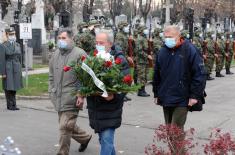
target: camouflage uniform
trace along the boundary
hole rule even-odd
[[[79,38],[83,32],[83,29],[88,27],[88,24],[86,22],[82,22],[78,24],[77,27],[78,32],[76,36],[74,36],[74,41],[76,45],[79,43]]]
[[[206,71],[207,69],[208,78],[206,79],[210,80],[214,79],[210,77],[210,75],[212,71],[215,59],[215,58],[214,54],[215,56],[214,42],[211,36],[211,34],[209,31],[207,34],[208,38],[206,39],[207,45],[207,59],[205,65]]]
[[[121,47],[123,51],[125,54],[126,55],[127,55],[128,47],[128,38],[127,34],[123,31],[123,28],[127,26],[129,24],[126,22],[122,22],[118,24],[118,26],[119,32],[116,34],[115,39],[115,44]]]
[[[86,51],[87,54],[89,54],[94,51],[96,47],[95,36],[95,29],[94,31],[95,27],[96,27],[100,25],[97,20],[93,20],[89,22],[88,26],[89,28],[79,36],[78,41],[76,43],[77,46],[81,48],[85,51]]]
[[[200,31],[196,31],[193,39],[193,43],[198,50],[199,50],[202,55],[203,53],[203,44],[202,46],[203,41],[200,37],[201,32]]]
[[[156,60],[156,56],[158,53],[163,44],[163,43],[159,35],[161,31],[161,30],[157,28],[154,30],[153,37],[154,35],[153,44],[153,58],[154,66],[156,61],[155,58]]]
[[[220,73],[222,70],[224,65],[225,57],[225,44],[221,37],[223,35],[218,33],[217,36],[218,37],[217,42],[218,49],[216,50],[218,50],[217,55],[218,53],[218,60],[216,62],[216,70],[215,68],[216,73],[216,77],[225,77]]]
[[[138,32],[139,34],[136,40],[136,50],[134,51],[135,59],[134,57],[136,64],[137,78],[137,82],[142,85],[142,88],[139,90],[138,95],[139,96],[145,96],[143,97],[151,96],[145,92],[145,86],[147,82],[148,68],[149,70],[148,55],[147,53],[148,49],[148,42],[146,38],[144,36],[143,32],[145,28],[144,26],[139,26],[138,28]]]
[[[75,44],[80,48],[81,48],[88,54],[93,51],[95,50],[95,44],[96,46],[95,40],[95,36],[91,34],[91,31],[90,30],[86,30],[86,31],[82,33],[78,39],[77,43]]]
[[[227,41],[225,41],[229,44],[228,53],[225,53],[229,55],[228,56],[226,59],[225,67],[226,69],[226,74],[233,74],[230,70],[231,65],[233,57],[233,43],[234,45],[233,40],[228,36],[231,34],[227,34]]]

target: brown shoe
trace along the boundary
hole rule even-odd
[[[84,152],[86,149],[92,137],[92,135],[91,135],[87,142],[83,144],[81,144],[78,151],[80,152]]]

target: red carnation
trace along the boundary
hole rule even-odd
[[[93,54],[95,56],[95,58],[98,53],[98,51],[96,49]]]
[[[122,60],[121,58],[116,58],[115,63],[116,64],[118,65],[121,64]]]
[[[71,68],[70,66],[64,66],[63,70],[65,71],[63,72],[66,72],[72,69]]]
[[[108,68],[112,66],[112,62],[110,61],[106,61],[104,65],[104,66]]]
[[[123,82],[130,85],[130,83],[131,85],[133,80],[131,75],[126,75],[125,77],[124,75]]]
[[[87,57],[83,55],[81,58],[81,59],[83,62],[86,58]]]

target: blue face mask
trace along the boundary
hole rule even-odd
[[[101,45],[96,45],[96,48],[98,52],[105,52],[106,51],[105,46]]]
[[[165,45],[169,48],[174,48],[176,45],[176,40],[173,38],[165,38]]]
[[[67,49],[68,47],[68,43],[66,41],[62,40],[58,40],[58,43],[57,44],[60,49]]]

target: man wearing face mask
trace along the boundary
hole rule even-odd
[[[147,93],[145,89],[145,85],[147,84],[147,77],[149,69],[149,61],[147,60],[153,60],[151,55],[148,54],[148,44],[147,37],[146,37],[148,34],[147,30],[145,26],[139,26],[138,29],[138,35],[136,39],[136,47],[134,51],[134,58],[136,63],[137,81],[138,84],[142,85],[141,90],[140,88],[137,94],[137,95],[141,97],[148,97],[151,95]]]
[[[211,33],[213,32],[207,32],[206,34],[207,50],[207,60],[205,64],[206,69],[207,73],[207,80],[213,80],[215,79],[211,77],[212,70],[214,65],[215,59],[217,55],[215,52],[215,41],[214,43],[215,35]]]
[[[7,109],[10,110],[19,110],[19,109],[16,104],[16,93],[19,89],[23,88],[22,72],[21,68],[22,60],[22,55],[20,46],[16,41],[15,31],[14,28],[10,28],[5,30],[6,34],[6,39],[2,45],[1,51],[0,51],[3,58],[4,59],[1,63],[1,68],[3,84],[3,89],[5,93],[7,104]]]
[[[132,59],[128,57],[128,38],[129,30],[128,23],[124,21],[123,21],[119,23],[118,26],[118,30],[119,30],[115,37],[115,45],[116,45],[120,46],[124,54],[128,60]],[[126,95],[124,100],[126,101],[130,101],[131,99],[131,98],[127,96]]]
[[[204,64],[199,52],[197,52],[195,47],[188,41],[182,38],[180,32],[180,28],[177,26],[171,25],[173,26],[167,26],[164,31],[165,45],[161,48],[159,53],[156,58],[156,62],[154,70],[153,91],[155,100],[155,104],[161,105],[163,108],[164,116],[166,124],[174,124],[183,129],[187,118],[188,109],[198,102],[201,97],[205,88],[206,74],[204,68]]]
[[[87,96],[87,105],[90,124],[91,128],[94,129],[95,133],[98,133],[99,137],[99,141],[101,146],[100,155],[116,155],[114,144],[114,136],[116,129],[121,126],[122,118],[122,111],[124,99],[125,94],[121,93],[122,94],[111,94],[107,97],[97,96]],[[121,71],[124,76],[130,73],[129,65],[124,55],[119,46],[113,46],[114,38],[112,31],[108,30],[101,30],[96,37],[96,48],[98,52],[98,55],[113,55],[114,59],[118,58],[122,60],[120,65],[122,66]]]
[[[78,94],[75,96],[72,95],[72,92],[79,90],[80,84],[77,78],[75,73],[71,70],[65,71],[64,68],[65,66],[74,61],[76,62],[80,60],[82,56],[86,56],[85,51],[79,48],[74,46],[72,29],[60,29],[58,35],[58,48],[55,52],[50,60],[49,67],[49,86],[48,90],[50,97],[51,101],[53,104],[58,114],[59,120],[59,129],[60,133],[59,146],[57,155],[69,155],[69,151],[70,147],[71,139],[72,138],[80,144],[78,151],[83,152],[85,151],[92,136],[86,133],[86,132],[76,125],[76,123],[79,111],[82,107],[84,102],[84,98]]]
[[[233,74],[230,70],[233,57],[233,43],[234,45],[233,40],[233,38],[231,34],[229,33],[227,33],[226,38],[227,49],[225,54],[226,56],[226,64],[225,62],[226,73],[227,75],[231,75]]]
[[[217,43],[216,41],[217,47],[216,45],[217,49],[218,59],[220,61],[216,61],[216,67],[215,69],[216,73],[216,77],[223,77],[225,76],[221,74],[221,72],[224,66],[225,58],[225,42],[223,38],[222,40],[223,36],[222,38],[223,34],[221,33],[217,33]]]
[[[82,33],[83,33],[87,30],[88,24],[86,22],[82,22],[78,24],[77,27],[78,32],[76,36],[74,37],[74,41],[76,45],[79,45],[79,39]]]
[[[201,36],[202,32],[200,31],[195,31],[193,41],[193,43],[198,50],[199,50],[202,55],[203,55],[203,50],[202,46],[203,44],[203,40]]]
[[[76,44],[78,47],[83,49],[88,54],[89,54],[95,50],[95,38],[96,34],[99,30],[99,28],[100,24],[96,20],[92,20],[88,23],[88,27],[87,29],[83,29],[83,33],[81,34],[77,40]]]

